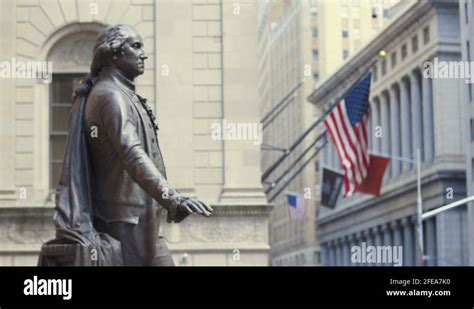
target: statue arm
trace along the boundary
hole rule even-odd
[[[137,132],[137,127],[138,117],[133,113],[133,109],[128,102],[128,99],[116,93],[110,93],[104,96],[99,109],[99,118],[104,131],[105,131],[125,169],[132,179],[146,192],[159,202],[168,211],[167,221],[179,222],[183,220],[191,213],[196,213],[206,216],[210,216],[213,210],[210,206],[203,202],[194,198],[189,198],[182,195],[172,186],[168,184],[165,178],[160,172],[144,150]],[[99,127],[99,135],[101,130]]]
[[[176,221],[184,215],[178,211],[179,205],[185,198],[174,187],[170,186],[164,177],[144,150],[137,132],[137,119],[125,98],[115,94],[108,94],[101,103],[98,111],[102,128],[99,128],[99,132],[105,132],[119,158],[130,177],[146,192],[167,209],[169,220]]]

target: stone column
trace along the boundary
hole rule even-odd
[[[370,135],[372,136],[372,148],[370,148],[376,152],[380,152],[381,150],[380,146],[381,144],[381,138],[375,136],[376,127],[380,125],[380,98],[377,96],[374,100],[372,106],[372,112],[371,119],[372,117],[371,125],[372,123]]]
[[[374,238],[374,230],[371,228],[366,231],[366,241],[367,247],[370,246],[374,246],[375,241]],[[376,266],[376,264],[368,264],[368,266]]]
[[[469,243],[472,242],[472,238],[467,229],[467,213],[466,206],[462,206],[443,212],[435,217],[434,229],[436,230],[436,240],[437,266],[457,266],[466,265],[468,262],[467,258]],[[433,248],[430,244],[435,239],[430,239],[427,234],[427,245],[426,252],[430,252],[430,247]],[[430,231],[432,233],[433,228],[427,224],[426,232]]]
[[[374,246],[381,246],[382,244],[382,235],[381,230],[379,226],[377,226],[373,228],[374,240]],[[374,264],[377,266],[381,266],[381,264],[379,263]]]
[[[349,266],[354,266],[354,264],[352,262],[352,248],[355,244],[355,238],[354,234],[351,234],[347,236],[347,244],[349,252],[348,255],[349,258],[348,263]]]
[[[342,243],[342,239],[337,239],[336,242],[336,249],[337,247],[336,254],[336,266],[342,266],[342,262],[343,258],[342,253],[342,247],[343,247]]]
[[[406,158],[410,158],[412,156],[411,141],[411,128],[410,95],[409,88],[405,79],[400,82],[400,113],[401,141],[402,157]],[[406,162],[402,162],[402,173],[408,171],[410,168],[410,163]]]
[[[368,236],[368,231],[366,230],[362,230],[360,233],[360,241],[359,246],[362,246],[362,243],[365,243],[367,246]],[[373,265],[362,262],[361,266],[367,267],[368,266],[373,266]],[[364,252],[361,253],[364,254]]]
[[[338,254],[339,256],[338,249],[338,245],[337,240],[333,240],[332,242],[333,252],[332,266],[337,266],[338,264]]]
[[[393,246],[395,246],[394,250],[398,250],[399,247],[403,248],[402,249],[402,256],[399,256],[399,259],[401,259],[401,266],[405,265],[404,264],[403,247],[403,236],[402,229],[400,225],[400,223],[398,220],[392,222],[393,240]]]
[[[432,92],[432,80],[428,78],[422,78],[422,91],[423,103],[422,101],[423,109],[423,141],[424,157],[424,161],[429,162],[434,158],[434,138],[433,115]]]
[[[334,266],[335,264],[334,245],[332,241],[330,241],[327,243],[328,257],[328,261],[327,266]]]
[[[358,246],[359,247],[361,246],[363,241],[363,237],[361,232],[358,232],[354,234],[354,246]],[[354,266],[364,266],[363,264],[355,263]]]
[[[321,249],[321,265],[324,266],[328,266],[328,248],[327,243],[322,243],[320,247]]]
[[[411,224],[411,220],[408,218],[402,218],[401,223],[403,231],[403,256],[404,260],[403,265],[406,266],[414,266],[415,249],[414,245],[414,241],[413,228]]]
[[[399,107],[400,105],[398,101],[397,92],[395,85],[389,89],[390,97],[390,109],[391,139],[391,155],[396,156],[400,156],[400,112]],[[391,174],[394,179],[400,175],[400,160],[390,160],[391,164]]]
[[[390,129],[389,105],[389,101],[387,96],[386,95],[382,95],[381,108],[381,124],[383,132],[382,138],[381,140],[382,152],[386,154],[390,153],[390,143],[391,138]],[[391,177],[391,173],[386,173],[384,179],[388,178],[386,177]]]
[[[383,224],[381,230],[382,228],[383,238],[383,246],[391,246],[393,245],[393,241],[391,232],[390,223],[385,223],[387,224]],[[391,263],[384,263],[382,260],[382,265],[387,266],[391,266]]]
[[[368,120],[368,124],[367,128],[368,132],[368,149],[371,150],[373,149],[373,142],[374,144],[373,137],[373,133],[372,135],[373,130],[372,129],[374,120],[373,119],[373,115],[372,113]],[[373,100],[371,104],[370,102],[371,114],[373,111]]]
[[[394,221],[392,222],[391,223],[391,228],[393,231],[393,245],[396,246],[402,246],[403,244],[403,236],[401,227],[399,221]]]
[[[425,221],[426,231],[425,235],[426,239],[425,257],[426,255],[429,258],[425,261],[427,266],[436,266],[437,264],[437,257],[438,259],[437,251],[437,247],[436,240],[437,242],[436,231],[436,218],[430,218]]]
[[[342,238],[342,266],[349,266],[350,264],[350,251],[349,236],[347,236]]]
[[[0,205],[12,206],[17,198],[15,191],[15,151],[17,147],[15,139],[15,79],[1,79],[0,83],[0,92],[2,95],[2,101],[0,105],[0,113],[2,116],[2,121],[0,121],[0,175]],[[5,1],[0,4],[0,18],[2,22],[0,29],[0,40],[1,44],[0,53],[0,61],[10,61],[15,55],[16,43],[15,45],[16,31],[16,1]]]
[[[422,101],[419,76],[418,70],[410,75],[411,89],[411,116],[412,124],[411,122],[412,134],[412,146],[413,152],[415,155],[418,148],[419,148],[423,158],[423,132],[422,109]]]
[[[257,48],[257,30],[255,26],[257,4],[253,2],[242,2],[240,14],[234,14],[234,3],[229,1],[222,1],[222,65],[223,69],[222,76],[223,81],[222,92],[223,118],[229,123],[251,123],[258,124],[260,120],[257,87],[258,83],[257,64],[257,56],[255,52]],[[241,203],[245,201],[252,203],[265,204],[266,200],[260,180],[261,171],[260,158],[260,146],[254,140],[224,140],[223,168],[224,182],[219,202],[226,203]]]
[[[390,221],[389,223],[387,223],[382,226],[383,234],[383,245],[388,246],[392,246],[393,244],[393,239],[392,232],[391,228],[392,224]]]

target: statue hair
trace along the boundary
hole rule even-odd
[[[97,38],[96,43],[93,49],[93,58],[90,69],[90,73],[83,78],[81,85],[75,92],[75,96],[82,95],[87,95],[91,90],[97,80],[97,76],[103,67],[108,64],[108,60],[122,51],[122,47],[125,42],[135,31],[131,26],[124,24],[120,24],[112,26],[106,28],[100,32]]]

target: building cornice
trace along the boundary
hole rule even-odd
[[[220,203],[216,204],[211,204],[211,206],[214,210],[213,216],[267,216],[273,208],[273,204],[244,204],[240,205],[232,204],[225,204]],[[29,217],[47,217],[52,219],[54,211],[54,206],[0,206],[0,218]]]
[[[370,196],[365,196],[344,207],[344,208],[326,215],[317,219],[316,222],[319,225],[323,225],[333,221],[343,219],[352,214],[384,204],[385,202],[403,194],[416,190],[416,179],[414,175],[411,175],[410,179],[405,180],[397,183],[395,188],[390,188],[380,196],[375,198]],[[449,179],[454,179],[465,180],[465,173],[461,170],[456,171],[454,170],[451,171],[443,170],[441,171],[433,171],[433,173],[425,174],[422,173],[422,186],[427,186],[430,184]],[[457,196],[464,196],[466,192],[457,192]],[[424,199],[430,199],[437,196],[424,196]],[[431,209],[425,206],[426,211],[427,210]],[[417,201],[413,201],[414,204]]]

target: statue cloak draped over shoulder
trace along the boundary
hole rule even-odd
[[[100,233],[95,230],[92,222],[93,214],[91,191],[91,175],[90,158],[88,150],[86,136],[89,132],[84,126],[84,112],[89,92],[96,80],[88,77],[76,91],[70,119],[65,155],[59,183],[56,194],[56,205],[53,219],[56,229],[56,238],[44,244],[38,262],[38,266],[58,266],[57,259],[45,253],[45,248],[52,247],[59,247],[54,245],[75,245],[72,266],[123,266],[121,247],[120,242],[105,233]]]

